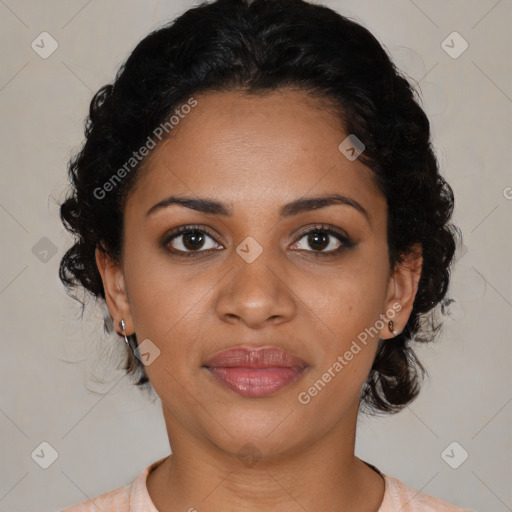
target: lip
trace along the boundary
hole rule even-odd
[[[305,361],[290,353],[275,347],[262,347],[257,349],[249,347],[237,347],[216,354],[209,359],[204,366],[214,378],[232,390],[243,396],[254,397],[263,397],[274,393],[298,380],[304,372],[308,366]]]

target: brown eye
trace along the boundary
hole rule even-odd
[[[330,235],[324,232],[316,231],[309,234],[307,240],[309,246],[317,250],[323,251],[322,250],[329,246],[329,241]]]
[[[185,253],[205,252],[212,249],[216,249],[220,247],[213,238],[213,237],[203,230],[189,226],[184,226],[176,230],[166,237],[163,243],[165,247],[170,248],[171,252],[178,253],[184,253],[183,255],[189,255]]]
[[[342,251],[343,249],[351,247],[354,245],[348,237],[340,232],[332,228],[319,226],[302,234],[299,239],[292,247],[293,249],[304,250],[308,252],[315,253],[315,255],[333,255]]]
[[[204,246],[205,240],[205,235],[198,231],[192,231],[181,235],[182,237],[182,245],[188,250],[193,250],[200,249]]]
[[[301,240],[305,239],[307,241],[302,243],[299,241],[298,249],[307,249],[309,247],[316,251],[325,252],[329,252],[337,250],[342,244],[339,239],[334,239],[333,235],[322,230],[314,230],[307,233],[301,237]],[[327,251],[325,250],[327,247]]]

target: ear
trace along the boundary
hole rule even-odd
[[[97,266],[102,278],[106,301],[108,309],[113,319],[115,328],[118,333],[122,335],[122,331],[120,323],[123,319],[126,326],[126,334],[129,335],[134,332],[133,321],[123,272],[119,263],[114,262],[103,248],[97,247],[95,251],[95,257]]]
[[[385,326],[381,329],[380,336],[381,339],[387,339],[395,337],[388,327],[388,321],[392,319],[393,325],[393,329],[399,333],[402,332],[408,320],[413,308],[414,299],[416,295],[421,274],[423,260],[422,255],[422,249],[420,245],[416,244],[411,251],[404,256],[404,260],[397,268],[390,277],[386,302],[386,317]]]

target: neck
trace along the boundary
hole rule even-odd
[[[270,456],[254,448],[248,442],[245,446],[246,457],[242,457],[238,450],[229,452],[209,441],[197,437],[170,421],[169,416],[164,413],[173,450],[173,454],[148,475],[147,485],[150,496],[159,512],[172,512],[178,510],[209,512],[221,510],[225,512],[244,510],[248,512],[259,511],[264,507],[281,512],[311,510],[357,510],[361,512],[376,512],[382,502],[384,491],[384,481],[380,475],[354,456],[355,425],[350,429],[339,427],[330,431],[313,444],[305,442],[283,453],[274,448]]]

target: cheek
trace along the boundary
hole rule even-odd
[[[161,343],[170,335],[170,331],[179,320],[186,317],[188,311],[194,308],[204,291],[200,288],[198,280],[188,280],[183,278],[184,274],[177,265],[171,265],[169,259],[162,248],[158,247],[158,241],[142,235],[136,235],[143,230],[132,228],[126,242],[124,268],[130,301],[130,308],[137,331],[138,339],[149,338]]]
[[[187,271],[169,263],[168,258],[154,250],[144,250],[142,244],[127,248],[125,259],[125,270],[130,299],[130,307],[139,343],[147,339],[151,340],[159,350],[159,355],[150,365],[146,366],[146,371],[156,391],[182,393],[181,386],[200,370],[204,348],[201,344],[208,341],[208,333],[213,330],[214,316],[210,311],[212,295],[218,285],[219,277],[213,272],[192,272],[190,265]]]
[[[340,291],[329,296],[329,301],[324,302],[324,311],[315,310],[312,318],[315,325],[311,325],[311,332],[316,333],[318,341],[316,364],[314,370],[314,379],[320,378],[325,372],[336,373],[335,379],[325,375],[325,380],[335,382],[331,387],[336,387],[336,382],[340,384],[344,381],[343,387],[349,386],[355,390],[363,383],[371,367],[379,338],[375,325],[380,313],[379,302],[365,294],[361,294],[361,289],[356,286],[346,286]],[[321,299],[325,301],[325,294]]]
[[[371,328],[379,317],[381,302],[373,289],[374,297],[365,293],[355,278],[354,282],[345,280],[338,290],[331,290],[328,294],[324,292],[316,297],[312,297],[312,304],[319,305],[314,310],[312,331],[317,341],[315,363],[299,391],[298,400],[306,415],[313,417],[320,415],[327,424],[337,421],[353,406],[359,401],[361,389],[368,376],[375,357],[379,337]]]
[[[308,304],[314,314],[319,320],[318,327],[322,327],[338,339],[338,348],[343,349],[343,345],[374,324],[379,317],[385,304],[387,288],[387,277],[386,270],[381,264],[376,264],[380,259],[361,258],[355,254],[351,258],[346,260],[345,265],[341,266],[330,278],[322,280],[322,286],[317,282],[311,283],[310,290],[305,296],[309,297]]]
[[[137,278],[132,279],[130,292],[131,298],[130,305],[138,337],[150,338],[167,351],[175,352],[182,346],[191,344],[208,318],[204,311],[208,298],[205,294],[210,287],[205,282],[197,279],[184,282],[174,274],[165,273],[165,269],[160,270],[154,267],[150,270],[141,272]]]
[[[358,397],[358,391],[365,381],[373,363],[379,339],[379,333],[382,323],[377,321],[384,308],[387,288],[387,278],[386,267],[378,263],[383,258],[371,257],[375,252],[368,251],[369,256],[365,258],[363,252],[355,254],[328,279],[322,280],[323,286],[311,284],[309,293],[304,295],[308,297],[309,315],[312,323],[309,330],[316,340],[317,351],[316,364],[307,382],[308,387],[313,385],[312,394],[317,393],[319,399],[313,398],[319,403],[327,403],[331,400],[350,400]]]
[[[151,374],[165,362],[165,367],[176,358],[175,351],[180,349],[180,344],[175,342],[182,334],[180,330],[180,318],[186,318],[187,310],[192,308],[192,299],[185,288],[178,286],[175,277],[167,273],[162,263],[148,257],[149,251],[145,251],[141,244],[138,251],[132,247],[126,246],[124,268],[130,304],[130,309],[139,345],[145,340],[149,339],[154,343],[160,352],[158,358],[145,369],[151,379]]]

